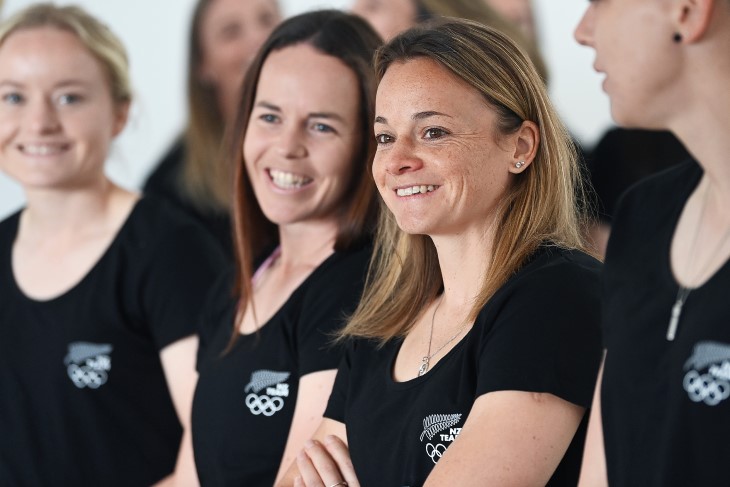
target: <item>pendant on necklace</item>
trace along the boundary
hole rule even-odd
[[[673,341],[675,337],[684,302],[684,299],[678,298],[672,308],[670,322],[667,330],[666,339],[669,341]]]
[[[428,370],[430,359],[430,357],[426,356],[425,355],[422,359],[422,363],[418,371],[418,377],[422,376]]]

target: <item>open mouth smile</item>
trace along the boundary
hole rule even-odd
[[[306,176],[275,169],[268,169],[267,172],[273,184],[280,189],[296,189],[304,187],[312,183],[313,179]]]
[[[396,189],[396,193],[398,197],[410,196],[429,193],[434,191],[440,187],[436,185],[414,185],[414,186]]]

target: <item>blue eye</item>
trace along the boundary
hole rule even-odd
[[[23,96],[17,93],[8,93],[4,95],[3,94],[2,99],[3,101],[9,104],[13,104],[13,105],[21,103],[23,100]]]
[[[323,123],[314,123],[312,127],[314,131],[325,133],[332,133],[336,131],[330,126]]]
[[[82,97],[80,95],[74,94],[70,93],[72,94],[64,94],[59,96],[58,99],[59,104],[63,105],[74,104],[79,102],[82,101]]]
[[[267,113],[260,116],[259,119],[267,123],[276,123],[280,120],[278,116],[274,114]]]

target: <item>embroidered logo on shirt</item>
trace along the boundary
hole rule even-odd
[[[684,375],[683,386],[692,401],[697,402],[703,402],[710,406],[715,406],[730,396],[730,345],[718,342],[704,341],[696,344],[691,357],[687,361],[684,366],[684,370],[689,371]]]
[[[432,414],[423,419],[423,431],[420,436],[420,441],[423,442],[425,436],[429,441],[426,445],[426,452],[430,459],[431,459],[435,465],[444,453],[447,447],[443,442],[453,442],[460,433],[461,429],[452,427],[457,425],[461,418],[462,414]],[[430,442],[435,439],[433,443]]]
[[[245,403],[253,415],[257,415],[272,416],[283,408],[284,404],[284,398],[289,396],[289,386],[285,381],[292,375],[288,372],[282,372],[267,370],[260,370],[252,373],[250,381],[245,387],[244,391],[250,393],[246,396]],[[264,394],[259,393],[265,390]]]
[[[75,386],[81,389],[85,388],[96,389],[106,383],[108,379],[108,374],[111,368],[111,359],[110,355],[113,349],[112,344],[100,344],[85,342],[73,342],[68,345],[68,353],[64,359],[64,363],[67,367],[67,372],[69,377]]]

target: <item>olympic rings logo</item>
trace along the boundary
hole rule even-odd
[[[426,443],[426,452],[435,465],[443,455],[446,449],[445,445],[439,443],[434,446],[430,443]]]
[[[96,370],[93,368],[86,366],[79,366],[75,364],[70,364],[67,370],[69,377],[77,388],[82,388],[87,387],[93,389],[97,389],[108,381],[108,374],[103,370]]]
[[[268,418],[283,408],[284,402],[281,397],[275,397],[271,398],[265,394],[260,396],[250,392],[246,397],[245,403],[253,415],[258,415],[262,414]]]
[[[692,370],[684,376],[683,385],[688,394],[690,399],[695,402],[703,402],[708,405],[713,406],[730,397],[730,384],[728,381],[714,378],[711,374],[704,374],[700,375],[697,371]]]

